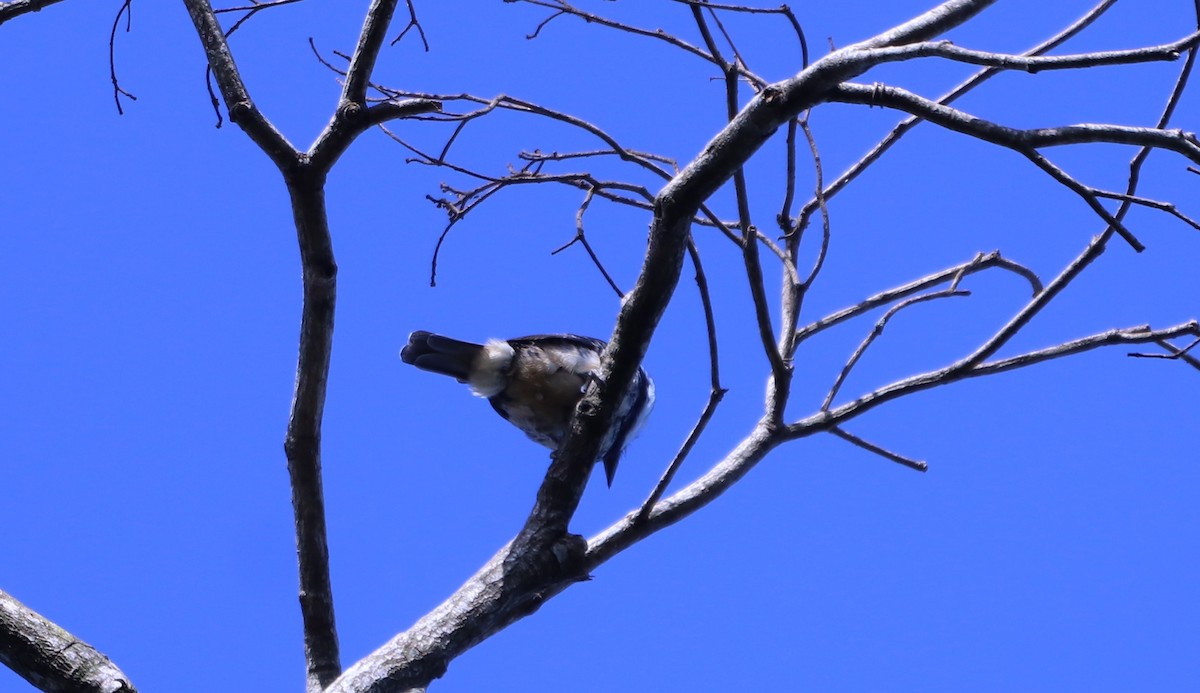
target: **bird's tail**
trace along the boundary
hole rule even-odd
[[[467,382],[470,377],[472,365],[477,357],[484,349],[482,345],[457,340],[425,331],[415,331],[409,335],[408,343],[401,351],[400,356],[402,361],[424,370],[453,377],[462,382]]]

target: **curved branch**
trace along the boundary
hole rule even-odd
[[[335,308],[337,267],[334,259],[325,206],[324,173],[303,167],[284,175],[291,201],[301,256],[303,301],[295,389],[284,445],[291,483],[298,549],[301,608],[310,693],[324,689],[341,671],[338,640],[330,575],[321,468],[321,433],[332,347]]]
[[[1168,340],[1184,336],[1200,337],[1200,323],[1193,321],[1154,331],[1147,326],[1114,329],[1038,350],[1031,351],[1007,358],[982,363],[971,369],[970,376],[976,377],[998,373],[1025,367],[1047,361],[1093,350],[1101,347],[1128,344],[1161,343]]]
[[[1155,342],[1162,348],[1169,353],[1163,354],[1152,354],[1136,352],[1127,354],[1128,356],[1136,358],[1153,358],[1169,360],[1178,360],[1200,371],[1200,359],[1193,356],[1188,353],[1200,343],[1200,337],[1196,337],[1187,347],[1180,348],[1165,339]]]
[[[695,278],[705,318],[710,364],[710,394],[703,410],[681,447],[637,513],[644,522],[663,494],[703,433],[721,401],[728,390],[721,385],[719,366],[718,345],[714,313],[707,278],[694,239],[689,241],[688,250],[690,258],[696,271]]]
[[[951,130],[1018,151],[1088,143],[1102,143],[1147,146],[1175,152],[1200,165],[1200,145],[1194,133],[1177,130],[1107,124],[1080,124],[1046,128],[1024,129],[1013,128],[995,123],[920,96],[901,88],[878,84],[870,85],[847,83],[831,89],[829,101],[889,107],[915,115]]]
[[[63,0],[12,0],[9,2],[0,3],[0,25],[8,21],[26,13],[37,12],[51,5],[61,2]]]
[[[1009,70],[1019,70],[1031,73],[1046,71],[1170,61],[1177,60],[1183,52],[1194,48],[1200,40],[1200,32],[1195,32],[1176,41],[1165,44],[1125,50],[1100,51],[1080,54],[1049,56],[1007,54],[963,48],[948,41],[926,42],[901,46],[872,49],[872,56],[882,62],[893,62],[925,57],[940,57],[962,63]]]
[[[79,691],[94,691],[100,693],[136,693],[136,689],[125,674],[106,656],[31,609],[0,589],[0,661],[40,690],[52,693],[73,693]]]
[[[1053,164],[1036,150],[1047,147],[1092,143],[1124,144],[1173,151],[1196,163],[1200,163],[1200,143],[1194,133],[1177,130],[1104,124],[1082,124],[1048,128],[1022,129],[1013,128],[982,119],[899,88],[876,84],[871,86],[849,83],[835,86],[831,91],[830,101],[888,106],[910,113],[951,130],[1017,151],[1062,184],[1076,193],[1118,234],[1140,253],[1145,247],[1125,228],[1119,218],[1109,213],[1098,200],[1098,191],[1082,184]]]

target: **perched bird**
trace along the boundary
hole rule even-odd
[[[555,450],[565,437],[572,414],[592,374],[598,369],[605,341],[569,334],[536,335],[507,340],[492,339],[481,345],[457,340],[424,331],[414,331],[400,354],[402,361],[424,370],[450,376],[469,385],[474,394],[488,399],[496,411],[536,442]],[[648,416],[654,401],[654,382],[640,369],[618,407],[612,425],[603,439],[598,458],[603,461],[608,485],[611,486],[621,453]]]

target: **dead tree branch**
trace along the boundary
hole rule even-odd
[[[908,132],[923,121],[919,116],[912,116],[899,124],[870,150],[827,186],[820,189],[818,193],[804,205],[797,216],[795,227],[801,232],[807,227],[810,216],[852,182],[884,154]],[[1117,0],[1103,0],[1060,32],[1022,54],[1029,57],[1041,55],[1060,46],[1077,35],[1097,20],[1115,4]],[[975,73],[935,101],[940,104],[948,105],[1004,71],[997,67],[989,67]]]
[[[295,148],[256,106],[242,80],[217,17],[207,0],[185,0],[230,116],[279,168],[291,200],[302,262],[303,300],[295,392],[284,446],[291,477],[299,562],[300,590],[309,692],[321,691],[341,673],[331,585],[321,474],[321,429],[332,345],[337,270],[325,206],[324,185],[328,171],[361,132],[386,120],[435,111],[440,105],[431,101],[391,101],[370,105],[365,101],[368,82],[396,5],[396,0],[373,0],[368,11],[335,115],[306,153]]]
[[[40,690],[50,693],[74,693],[78,691],[94,691],[102,693],[136,693],[136,689],[125,674],[106,656],[0,589],[0,661]]]
[[[12,1],[0,3],[0,25],[21,15],[33,12],[38,12],[47,7],[63,1],[61,0],[10,0]]]
[[[597,375],[579,403],[568,436],[557,451],[526,524],[517,537],[449,599],[415,625],[354,666],[330,687],[330,691],[370,690],[377,691],[424,687],[451,659],[501,627],[527,614],[621,548],[707,504],[782,440],[779,426],[762,421],[728,460],[680,493],[689,495],[691,502],[677,503],[678,494],[659,502],[641,522],[636,509],[622,521],[636,530],[613,530],[616,539],[594,541],[584,554],[577,537],[568,533],[569,523],[581,497],[602,436],[611,424],[617,393],[625,392],[634,376],[660,318],[677,287],[692,221],[702,206],[783,124],[817,102],[830,87],[869,68],[865,61],[843,61],[837,54],[819,61],[798,76],[764,89],[710,142],[701,155],[670,180],[655,197],[654,214],[646,256],[637,283],[624,302]],[[921,40],[963,23],[992,3],[987,0],[951,0],[882,37],[881,45]],[[371,681],[387,681],[370,688]]]

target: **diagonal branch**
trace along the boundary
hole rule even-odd
[[[136,689],[125,674],[106,656],[0,589],[0,661],[40,690],[50,692],[94,691],[100,693],[136,693]]]
[[[930,40],[965,23],[996,2],[996,0],[949,0],[907,22],[860,43],[849,46],[844,50],[852,52],[870,48],[877,48],[900,45]]]
[[[1194,133],[1177,130],[1109,124],[1082,124],[1032,129],[1018,129],[998,124],[936,102],[900,88],[880,84],[866,85],[846,83],[831,90],[830,101],[890,107],[916,115],[949,129],[1018,151],[1088,143],[1103,143],[1148,146],[1175,152],[1195,163],[1200,163],[1200,145]]]
[[[296,160],[296,150],[290,143],[258,109],[252,100],[237,68],[224,33],[209,0],[183,0],[204,48],[208,63],[214,74],[231,121],[237,124],[250,138],[279,168],[284,169],[294,164]]]
[[[373,0],[366,15],[357,46],[350,62],[342,94],[342,101],[365,104],[367,87],[386,34],[397,4],[397,0]]]
[[[727,391],[721,384],[719,368],[718,345],[714,313],[707,279],[695,241],[690,239],[688,249],[690,258],[696,271],[695,277],[704,313],[709,352],[710,370],[710,395],[700,416],[677,453],[639,510],[638,516],[642,522],[646,519],[665,491],[703,433]]]
[[[899,287],[875,294],[855,305],[836,312],[798,329],[796,333],[797,343],[827,329],[864,314],[870,311],[958,277],[963,277],[992,268],[1003,269],[1017,274],[1028,281],[1032,287],[1035,297],[1043,290],[1040,280],[1031,270],[1017,263],[1002,257],[997,250],[987,254],[979,254],[970,261],[942,270]]]
[[[1119,219],[1108,212],[1098,200],[1096,191],[1076,181],[1038,152],[1039,148],[1088,143],[1126,144],[1173,151],[1196,163],[1200,163],[1200,144],[1194,134],[1180,130],[1100,124],[1085,124],[1033,129],[1017,129],[991,122],[898,88],[878,84],[870,86],[850,83],[840,85],[831,91],[831,101],[887,106],[903,110],[951,130],[1017,151],[1061,183],[1081,196],[1098,215],[1137,251],[1145,249],[1123,225]]]
[[[839,427],[835,426],[830,428],[829,432],[838,437],[856,446],[914,470],[924,472],[929,468],[926,462],[909,458],[870,442]]]
[[[1009,70],[1019,70],[1031,73],[1053,70],[1062,70],[1176,60],[1186,51],[1195,47],[1200,40],[1200,32],[1195,32],[1171,43],[1125,50],[1099,51],[1080,54],[1049,56],[1008,54],[962,48],[948,41],[929,42],[892,47],[873,49],[872,56],[882,62],[893,62],[925,57],[940,57],[962,63]]]
[[[1160,344],[1164,341],[1185,336],[1200,337],[1200,323],[1192,321],[1153,331],[1146,325],[1109,330],[1052,346],[993,361],[982,361],[964,366],[964,362],[960,361],[937,370],[916,375],[887,385],[831,410],[817,413],[788,425],[785,436],[789,439],[804,437],[818,431],[823,431],[856,417],[884,403],[918,392],[970,378],[980,377],[1025,367],[1107,346],[1152,343]]]
[[[63,0],[10,0],[12,1],[0,3],[0,24],[21,15],[33,12],[37,12],[49,6],[56,4]]]

